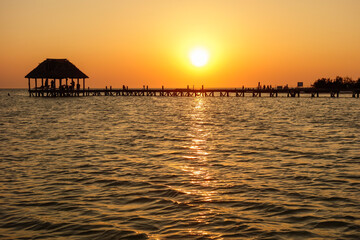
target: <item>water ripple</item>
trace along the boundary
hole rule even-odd
[[[358,99],[338,99],[238,98],[212,98],[104,97],[44,99],[27,97],[26,91],[14,90],[11,99],[1,90],[0,150],[0,238],[5,239],[234,239],[358,239],[360,235],[360,168],[358,152],[360,139],[358,122],[360,111]]]

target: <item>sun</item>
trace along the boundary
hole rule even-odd
[[[192,64],[196,67],[202,67],[206,65],[208,63],[209,59],[209,53],[206,49],[201,47],[199,47],[192,49],[189,53],[189,57]]]

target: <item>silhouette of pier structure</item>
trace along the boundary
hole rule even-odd
[[[347,91],[340,91],[324,89],[306,88],[271,89],[243,88],[216,88],[207,89],[203,88],[199,89],[189,88],[150,88],[146,87],[142,88],[131,88],[125,87],[118,89],[110,87],[104,89],[75,89],[63,88],[49,89],[45,88],[29,89],[29,95],[35,97],[63,97],[86,96],[145,96],[156,97],[154,96],[163,97],[246,97],[279,97],[279,96],[296,98],[304,95],[315,98],[325,94],[332,98],[338,98],[342,94],[352,94],[352,97],[359,98],[360,92],[358,89],[351,92]]]
[[[300,87],[294,88],[283,87],[272,88],[271,86],[261,87],[260,82],[257,88],[213,88],[205,89],[203,85],[201,89],[189,88],[163,88],[149,88],[147,85],[142,88],[129,88],[125,86],[115,90],[111,86],[104,89],[92,89],[85,87],[85,80],[89,77],[81,71],[67,59],[46,59],[28,74],[24,77],[28,79],[28,89],[30,97],[65,97],[88,96],[149,96],[172,97],[196,97],[200,96],[205,97],[243,97],[247,96],[258,97],[277,97],[280,95],[294,98],[306,94],[314,98],[320,96],[320,94],[328,94],[333,98],[338,97],[344,93],[352,93],[352,97],[359,98],[360,93],[360,89],[355,89],[351,91],[341,91],[335,88],[331,89],[307,88]],[[33,79],[34,83],[33,88],[31,83]],[[41,84],[37,81],[41,81]]]

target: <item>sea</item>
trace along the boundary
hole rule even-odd
[[[26,90],[3,90],[0,94],[0,239],[360,239],[360,99],[343,96],[332,98],[326,95],[314,98],[305,95],[298,98],[276,97],[143,97],[99,96],[56,98],[43,98],[29,97]]]

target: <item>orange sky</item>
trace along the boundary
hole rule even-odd
[[[23,77],[46,58],[67,58],[90,77],[87,85],[91,87],[121,86],[138,87],[145,85],[152,87],[184,87],[188,85],[198,87],[226,87],[257,86],[257,82],[268,85],[284,85],[295,86],[296,82],[301,81],[307,86],[320,77],[348,76],[357,79],[360,75],[360,0],[304,0],[300,1],[278,0],[228,0],[224,1],[198,0],[127,0],[0,0],[0,88],[27,88],[27,80]],[[201,46],[208,49],[210,56],[209,64],[201,68],[193,67],[188,58],[189,50],[197,46]]]

